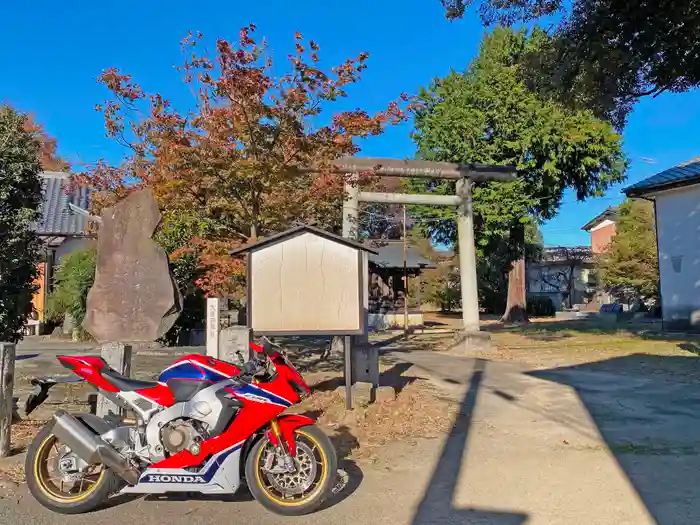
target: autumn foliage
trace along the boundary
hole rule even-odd
[[[200,265],[205,271],[198,285],[207,292],[236,293],[234,276],[242,273],[240,263],[230,260],[227,249],[281,230],[299,221],[314,221],[323,228],[336,229],[340,223],[343,194],[343,178],[328,171],[337,158],[358,153],[356,139],[380,134],[386,126],[405,120],[405,95],[374,115],[360,109],[327,114],[328,105],[347,96],[346,88],[359,81],[369,56],[365,52],[325,72],[319,65],[319,45],[295,33],[295,52],[289,55],[287,72],[279,74],[265,42],[254,39],[255,25],[242,28],[236,44],[218,39],[214,58],[201,54],[202,34],[190,35],[182,43],[184,63],[179,69],[196,102],[190,111],[178,111],[163,93],[146,93],[130,76],[114,68],[104,71],[99,79],[114,96],[96,109],[104,113],[107,134],[131,150],[126,162],[116,168],[101,162],[81,179],[98,190],[94,203],[95,211],[145,184],[152,188],[162,210],[172,214],[182,214],[199,223],[198,232],[170,256],[196,252]],[[314,172],[299,169],[313,166]]]
[[[42,169],[46,171],[66,171],[70,169],[70,164],[64,159],[57,154],[57,142],[55,138],[50,136],[41,125],[36,122],[32,115],[28,115],[25,124],[25,130],[37,137],[40,145],[38,154]]]

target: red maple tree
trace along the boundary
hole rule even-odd
[[[57,142],[55,138],[49,135],[45,130],[43,126],[37,123],[33,115],[29,114],[25,124],[25,130],[35,134],[40,143],[39,158],[43,170],[50,171],[66,171],[70,169],[70,164],[64,159],[57,154]]]
[[[408,97],[403,95],[375,115],[361,109],[326,114],[328,104],[348,96],[346,87],[359,81],[369,56],[365,52],[325,72],[319,66],[319,45],[295,33],[295,52],[289,55],[288,72],[279,75],[264,40],[254,39],[255,25],[242,28],[236,44],[218,39],[214,58],[201,54],[202,34],[190,35],[182,42],[185,63],[179,68],[196,102],[192,111],[179,112],[162,93],[146,93],[129,75],[111,67],[98,78],[114,96],[97,108],[104,113],[107,134],[132,151],[123,164],[114,168],[101,161],[80,180],[98,190],[93,203],[95,211],[145,184],[152,187],[161,209],[170,216],[185,216],[198,222],[197,234],[186,240],[171,258],[197,252],[199,263],[206,271],[197,284],[207,292],[235,293],[235,276],[242,274],[242,264],[228,257],[227,249],[284,229],[297,222],[313,220],[321,227],[337,229],[341,219],[343,178],[328,171],[337,158],[358,153],[356,139],[381,134],[385,127],[405,120]],[[299,167],[315,167],[315,172],[301,171]]]

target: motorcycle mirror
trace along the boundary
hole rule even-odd
[[[249,345],[252,350],[257,353],[264,353],[264,349],[263,346],[256,343],[252,343],[253,342],[249,343]]]

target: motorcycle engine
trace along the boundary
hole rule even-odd
[[[165,450],[171,454],[175,454],[184,450],[188,450],[194,455],[198,455],[200,451],[200,447],[199,443],[204,439],[199,431],[195,427],[196,423],[189,420],[177,419],[167,423],[161,430],[161,441]]]

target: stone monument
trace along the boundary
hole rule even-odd
[[[82,325],[102,346],[102,355],[111,367],[123,374],[130,375],[131,343],[143,343],[152,342],[163,336],[174,324],[182,309],[182,297],[170,270],[166,252],[151,238],[162,219],[151,189],[144,189],[135,192],[112,207],[103,210],[98,237],[95,281],[87,296],[86,315]],[[110,410],[115,410],[115,406],[101,396],[98,402],[98,415],[104,415]]]

